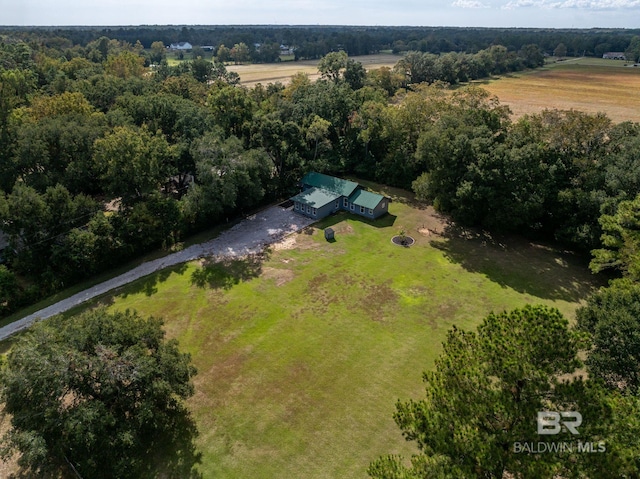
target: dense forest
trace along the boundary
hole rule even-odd
[[[602,246],[600,214],[614,214],[619,202],[635,198],[640,188],[640,171],[637,167],[640,126],[630,123],[614,124],[604,115],[590,115],[575,111],[550,111],[513,121],[507,108],[478,87],[450,87],[474,78],[540,66],[544,60],[543,48],[532,42],[516,51],[497,43],[485,49],[438,54],[411,50],[401,57],[394,69],[382,68],[368,72],[343,51],[330,52],[317,65],[323,78],[313,83],[304,73],[294,76],[288,85],[274,84],[243,88],[223,64],[198,57],[169,67],[163,43],[153,41],[147,50],[142,44],[101,36],[84,44],[74,42],[102,32],[78,29],[67,32],[40,30],[1,37],[0,58],[0,227],[6,244],[0,274],[0,312],[4,314],[149,250],[176,246],[185,236],[292,193],[297,179],[310,170],[355,176],[413,190],[461,223],[557,240],[570,247],[587,251]],[[119,30],[119,34],[136,35],[148,29]],[[280,30],[250,29],[275,35]]]

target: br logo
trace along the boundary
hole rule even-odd
[[[552,411],[541,411],[537,413],[537,433],[540,435],[555,435],[561,433],[563,425],[571,434],[578,435],[579,433],[577,429],[582,424],[582,416],[579,412],[571,411],[558,412]]]

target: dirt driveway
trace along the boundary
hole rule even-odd
[[[262,251],[265,247],[311,224],[313,220],[276,206],[272,206],[254,215],[250,216],[212,240],[207,242],[191,246],[183,250],[158,259],[144,263],[123,274],[101,283],[3,327],[0,330],[0,341],[30,326],[34,321],[47,318],[66,311],[80,304],[160,270],[174,265],[205,257],[215,257],[226,258],[242,256]]]

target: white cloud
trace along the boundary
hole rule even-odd
[[[640,0],[568,0],[560,1],[538,0],[512,0],[503,6],[504,9],[529,8],[556,9],[569,9],[573,8],[577,9],[594,10],[634,9],[640,8]]]
[[[489,8],[489,6],[477,0],[457,0],[450,4],[454,7],[470,9]]]

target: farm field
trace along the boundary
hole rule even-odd
[[[255,86],[258,83],[266,84],[279,82],[283,84],[287,84],[292,76],[299,72],[307,73],[312,80],[320,77],[317,68],[318,60],[295,61],[268,64],[227,65],[227,70],[237,72],[240,76],[242,85],[249,87]],[[349,58],[360,63],[368,70],[379,68],[385,66],[392,68],[400,58],[400,56],[389,53],[360,56],[353,56]]]
[[[527,114],[539,112],[546,108],[573,109],[591,113],[604,112],[615,122],[629,121],[640,122],[640,96],[632,92],[640,91],[640,67],[624,66],[628,62],[590,58],[581,58],[550,64],[544,68],[533,71],[513,74],[495,80],[476,82],[499,98],[501,103],[510,106],[514,119]]]
[[[389,215],[372,223],[343,213],[326,219],[271,248],[264,256],[222,264],[210,262],[189,263],[145,278],[100,301],[114,310],[135,309],[142,314],[164,317],[168,336],[179,340],[182,349],[191,353],[199,374],[195,377],[196,395],[188,401],[201,433],[197,444],[203,455],[200,469],[204,477],[304,478],[364,478],[369,462],[384,453],[412,454],[414,448],[403,439],[392,418],[396,400],[422,396],[421,372],[431,367],[450,326],[473,329],[487,313],[533,303],[554,305],[570,318],[587,292],[600,285],[581,259],[517,238],[502,239],[454,227],[435,214],[432,209],[414,203],[406,192],[373,186],[394,199]],[[389,240],[402,229],[417,240],[411,248],[398,247]],[[326,242],[321,229],[331,225],[336,232],[336,242]]]

